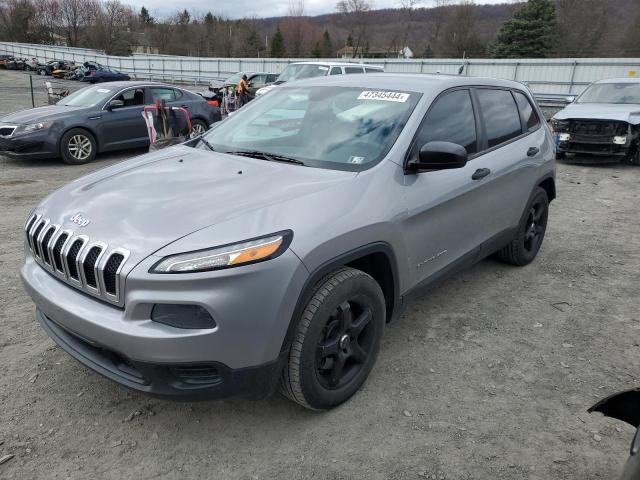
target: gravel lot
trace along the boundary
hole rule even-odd
[[[387,328],[379,360],[363,390],[347,403],[328,413],[311,413],[278,396],[259,402],[232,400],[197,403],[171,403],[132,393],[86,369],[52,343],[34,320],[34,307],[21,287],[18,273],[23,249],[21,227],[31,208],[45,195],[74,178],[140,152],[102,156],[89,166],[69,166],[56,161],[15,161],[0,156],[0,273],[0,458],[11,453],[15,457],[0,466],[0,478],[61,479],[101,478],[332,479],[613,479],[621,471],[633,432],[629,426],[585,412],[597,399],[620,390],[639,386],[640,356],[640,225],[638,221],[640,167],[558,165],[558,200],[552,204],[548,236],[536,263],[520,270],[488,259],[409,304],[401,318]],[[31,105],[26,73],[0,71],[0,114]]]

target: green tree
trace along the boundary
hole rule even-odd
[[[319,42],[316,42],[310,53],[311,57],[316,58],[322,58],[322,50]]]
[[[325,30],[322,39],[321,45],[318,45],[320,50],[320,57],[325,58],[330,58],[334,56],[334,51],[332,41],[328,30]]]
[[[273,37],[271,41],[270,52],[270,56],[273,58],[282,58],[285,56],[286,52],[284,44],[284,39],[280,30],[279,25],[276,32]]]
[[[147,8],[143,6],[142,6],[140,11],[139,18],[140,22],[144,25],[150,25],[154,23],[154,19],[150,14]]]
[[[556,28],[556,13],[555,6],[552,0],[529,0],[526,4],[516,12],[513,18],[505,22],[497,36],[497,40],[490,50],[493,56],[497,58],[545,58],[552,55]]]
[[[426,59],[432,58],[434,57],[434,53],[432,49],[430,44],[428,44],[425,49],[423,53],[422,57]]]

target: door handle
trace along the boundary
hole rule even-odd
[[[540,151],[540,149],[536,147],[530,147],[527,152],[527,156],[532,157],[537,155]]]
[[[481,168],[476,170],[472,176],[472,180],[479,180],[487,176],[491,173],[490,169],[486,168]]]
[[[187,109],[190,107],[187,105],[181,105],[181,108]]]

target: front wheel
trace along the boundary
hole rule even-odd
[[[516,234],[513,240],[501,250],[497,252],[497,257],[504,262],[518,266],[524,266],[532,262],[537,255],[544,239],[547,225],[549,201],[546,191],[538,186],[528,204],[520,223]]]
[[[81,128],[75,128],[65,133],[61,139],[60,148],[61,157],[66,163],[75,165],[89,163],[95,158],[97,147],[95,139],[91,133]]]
[[[352,268],[341,268],[323,279],[317,286],[313,295],[307,303],[297,326],[280,384],[280,391],[290,399],[309,409],[325,410],[345,402],[358,391],[367,378],[376,360],[385,323],[386,314],[384,296],[378,283],[366,273]]]

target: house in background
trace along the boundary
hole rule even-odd
[[[132,54],[159,54],[159,48],[151,45],[149,39],[143,31],[139,33],[131,33],[131,39],[132,43],[130,49]]]
[[[337,52],[337,56],[342,59],[365,58],[400,58],[409,59],[414,57],[412,50],[406,46],[399,51],[392,48],[381,48],[373,47],[375,48],[358,49],[357,55],[354,55],[355,48],[351,46],[346,46]]]

